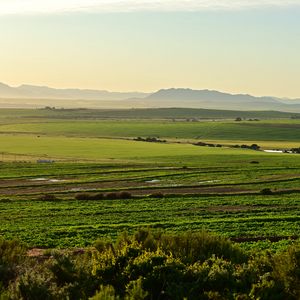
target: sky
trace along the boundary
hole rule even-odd
[[[179,87],[187,87],[197,89],[210,89],[236,93],[246,93],[259,96],[266,95],[281,97],[300,98],[300,0],[193,0],[189,1],[109,0],[0,0],[0,81],[13,86],[23,84],[44,85],[60,88],[70,87],[100,89],[115,91],[140,91],[151,92],[162,88]]]

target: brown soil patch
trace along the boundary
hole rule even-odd
[[[32,248],[34,249],[30,249],[27,253],[27,256],[30,257],[39,257],[44,255],[45,249],[36,248]]]
[[[36,182],[27,186],[26,185],[20,186],[8,186],[4,188],[0,189],[0,195],[23,195],[35,193],[66,192],[67,191],[71,193],[74,192],[74,193],[86,190],[99,189],[105,189],[126,188],[130,187],[134,188],[136,187],[151,186],[155,186],[155,183],[150,183],[131,181],[104,182],[82,183],[73,183],[65,184],[67,183],[62,181],[60,182],[51,182],[42,181]]]
[[[28,250],[27,255],[29,257],[36,257],[40,258],[45,259],[49,258],[49,256],[45,256],[45,251],[48,249],[35,248],[33,248]],[[63,249],[57,250],[59,249],[52,249],[56,251],[57,251],[62,254],[70,253],[74,255],[80,255],[85,253],[87,249],[81,248],[77,248],[73,249]],[[92,249],[93,248],[89,248],[90,252]]]
[[[23,195],[35,193],[39,194],[50,193],[69,192],[70,194],[75,193],[85,192],[85,190],[91,190],[95,189],[95,192],[101,192],[101,189],[111,189],[126,188],[127,191],[134,195],[147,195],[156,193],[171,194],[196,194],[229,193],[247,193],[256,192],[255,190],[242,187],[244,186],[216,186],[206,187],[208,186],[186,187],[177,186],[163,187],[159,188],[159,183],[150,183],[131,181],[118,181],[116,182],[106,182],[84,183],[64,184],[64,183],[52,185],[51,184],[44,186],[44,185],[17,187],[11,187],[0,189],[0,195]]]

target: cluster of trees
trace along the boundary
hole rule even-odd
[[[300,147],[298,148],[293,148],[288,152],[291,153],[296,154],[300,154]]]
[[[234,120],[239,122],[245,120],[245,119],[240,118],[242,117],[238,117]],[[256,118],[252,119],[251,118],[246,121],[260,121],[260,120]]]
[[[202,142],[201,141],[193,144],[196,146],[201,146],[206,147],[204,146],[213,147],[223,147],[221,146],[223,145],[219,144],[208,143]]]
[[[48,110],[56,110],[56,107],[45,106],[43,109]]]
[[[101,200],[108,199],[106,200],[123,199],[130,199],[133,197],[131,193],[126,191],[121,191],[123,192],[112,192],[104,194],[102,193],[91,194],[89,193],[80,193],[75,195],[75,199],[80,200]]]
[[[260,150],[260,146],[256,144],[249,145],[243,144],[241,145],[233,145],[232,148],[240,148],[245,149],[258,150],[256,151]]]
[[[248,121],[256,121],[256,122],[261,120],[254,118],[256,119],[250,119],[252,118],[248,119]]]
[[[234,145],[230,147],[235,148],[249,149],[253,150],[260,150],[260,146],[256,144],[249,145],[243,144],[241,145]],[[194,143],[195,146],[212,147],[221,147],[224,145],[218,144],[209,143],[198,141],[200,142]],[[300,151],[300,148],[299,149]]]
[[[89,193],[85,192],[76,194],[74,197],[77,200],[83,201],[90,200],[110,200],[127,199],[131,199],[138,198],[138,196],[132,195],[130,192],[126,191],[122,191],[120,192],[96,193]],[[37,200],[42,201],[49,201],[51,202],[62,201],[62,199],[57,197],[55,194],[43,194],[38,197]],[[152,198],[162,198],[166,196],[164,193],[160,192],[154,192],[147,197]]]
[[[133,140],[137,141],[150,142],[161,143],[165,143],[168,141],[164,140],[160,140],[159,138],[155,137],[148,137],[146,138],[138,137]]]
[[[106,299],[207,299],[233,299],[238,300],[263,299],[300,299],[300,245],[295,245],[280,253],[247,253],[241,250],[238,246],[223,238],[202,232],[176,235],[169,235],[158,232],[154,233],[148,230],[140,230],[133,236],[123,235],[114,243],[106,242],[99,240],[95,243],[95,248],[86,249],[82,251],[48,251],[43,257],[28,257],[24,246],[17,242],[11,241],[0,241],[0,299],[71,299],[89,299],[93,300]]]

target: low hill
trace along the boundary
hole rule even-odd
[[[223,109],[246,110],[274,110],[292,112],[300,112],[300,99],[292,100],[288,100],[271,97],[256,97],[244,94],[234,94],[224,93],[217,91],[206,90],[178,89],[170,88],[172,89],[163,89],[144,98],[142,102],[146,105],[154,107],[165,107],[172,106],[181,107],[200,108]]]

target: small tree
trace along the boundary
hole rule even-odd
[[[249,147],[254,150],[259,150],[260,148],[260,146],[256,144],[253,144]]]

